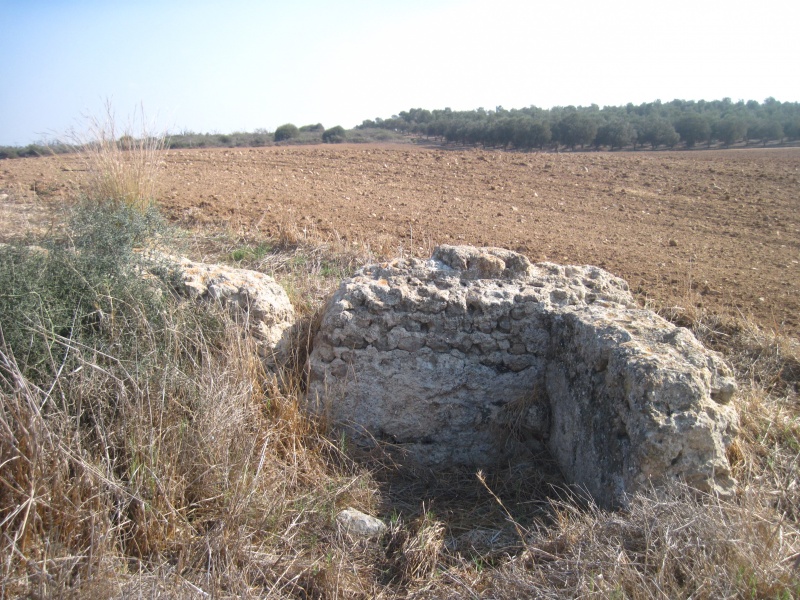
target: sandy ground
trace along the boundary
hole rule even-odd
[[[313,238],[331,236],[367,244],[379,253],[425,255],[438,243],[502,246],[523,252],[533,260],[598,265],[627,279],[635,293],[656,307],[700,308],[722,315],[751,318],[763,326],[796,336],[800,327],[800,148],[675,152],[514,153],[379,145],[183,150],[163,154],[158,199],[168,217],[182,226],[201,229],[221,228],[250,239],[291,230]],[[0,242],[29,229],[46,231],[52,211],[74,193],[85,174],[78,158],[68,156],[1,161],[0,166]]]

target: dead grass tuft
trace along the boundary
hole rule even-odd
[[[442,559],[445,529],[444,524],[436,519],[434,515],[423,507],[422,514],[407,527],[400,519],[392,525],[386,544],[384,578],[385,583],[403,587],[417,587],[422,584],[434,574]]]
[[[142,106],[122,128],[118,126],[111,103],[107,100],[103,117],[86,116],[86,132],[71,131],[66,136],[68,143],[78,148],[88,174],[84,181],[86,196],[98,202],[122,203],[143,210],[155,200],[157,178],[162,164],[166,138],[164,133],[155,133],[153,126],[146,121]]]
[[[534,529],[524,552],[481,579],[496,598],[537,597],[661,598],[792,597],[800,588],[793,557],[799,548],[798,529],[771,510],[756,493],[747,493],[732,504],[710,496],[698,501],[693,491],[678,485],[673,488],[635,497],[625,513],[610,513],[593,507],[582,509],[570,503],[553,501],[554,524]]]
[[[692,330],[696,337],[706,345],[723,353],[735,371],[740,384],[759,388],[773,395],[795,395],[800,392],[800,343],[797,339],[784,334],[779,327],[766,328],[745,317],[735,319],[714,314],[698,308],[687,310],[681,307],[666,307],[656,311],[662,316],[675,324]]]
[[[98,579],[114,580],[122,591],[151,582],[159,589],[179,597],[193,596],[200,590],[220,596],[263,596],[267,581],[276,592],[297,582],[325,553],[325,545],[310,542],[328,527],[340,502],[369,508],[373,502],[367,474],[359,473],[298,406],[298,393],[287,393],[264,371],[250,342],[236,334],[236,326],[224,324],[224,312],[213,315],[223,326],[210,329],[179,307],[171,315],[165,332],[150,331],[138,344],[143,365],[128,365],[67,339],[61,341],[81,356],[73,373],[60,373],[46,390],[29,382],[6,344],[0,351],[0,453],[0,531],[2,535],[2,597],[32,594],[42,597],[97,591]],[[157,340],[162,363],[145,366]]]

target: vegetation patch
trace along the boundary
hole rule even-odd
[[[731,500],[694,494],[682,486],[637,495],[625,511],[606,512],[570,496],[553,465],[518,465],[480,474],[460,468],[438,473],[402,469],[380,444],[368,452],[328,432],[325,422],[303,412],[304,356],[278,375],[266,373],[251,342],[227,313],[212,304],[198,306],[175,295],[170,280],[141,258],[149,247],[167,248],[173,236],[149,198],[113,194],[90,197],[76,206],[70,219],[44,236],[0,248],[0,597],[348,598],[691,597],[791,598],[800,595],[800,567],[798,347],[796,340],[767,331],[744,319],[725,322],[702,310],[665,306],[661,312],[722,352],[734,367],[742,391],[734,400],[741,416],[740,433],[728,455],[740,486]],[[312,238],[289,222],[276,236],[197,235],[195,249],[272,274],[287,288],[303,320],[305,340],[314,337],[316,313],[340,278],[361,264],[393,251],[335,236]],[[336,529],[336,514],[349,506],[379,517],[390,526],[381,539],[357,540]],[[381,169],[393,165],[381,154]],[[495,158],[483,152],[474,161]]]

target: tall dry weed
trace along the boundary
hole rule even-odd
[[[47,390],[28,381],[7,346],[0,350],[0,525],[2,560],[1,597],[89,594],[101,579],[127,591],[159,573],[158,585],[181,581],[179,597],[192,597],[199,590],[223,597],[263,597],[265,589],[286,590],[316,571],[328,548],[310,540],[325,536],[339,504],[371,505],[373,492],[364,476],[356,471],[297,405],[298,394],[285,393],[263,369],[252,343],[225,326],[209,336],[208,326],[179,310],[168,317],[167,340],[140,341],[141,365],[120,362],[69,340],[62,340],[81,356],[71,373],[59,373]],[[160,359],[150,362],[148,354],[158,351]],[[154,340],[164,333],[152,331]]]
[[[120,202],[142,210],[155,200],[158,175],[162,163],[166,137],[163,132],[157,132],[155,126],[147,121],[141,106],[126,123],[120,125],[116,118],[111,102],[107,100],[103,116],[86,116],[85,130],[80,132],[73,130],[66,135],[69,143],[78,148],[85,165],[87,176],[84,183],[86,196],[98,202]]]
[[[553,523],[533,530],[524,552],[505,563],[500,568],[479,574],[477,586],[489,591],[493,598],[658,598],[792,598],[800,589],[800,582],[794,562],[800,543],[796,526],[783,520],[765,502],[758,492],[751,490],[732,503],[713,497],[698,499],[693,491],[681,485],[635,497],[626,511],[614,513],[593,508],[583,509],[573,503],[553,501]]]

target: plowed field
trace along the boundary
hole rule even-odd
[[[509,153],[497,151],[428,149],[414,146],[341,146],[169,151],[164,155],[158,199],[167,215],[181,225],[199,229],[224,227],[236,234],[264,235],[295,228],[311,237],[337,235],[346,240],[366,242],[377,252],[424,254],[439,243],[499,246],[521,251],[533,260],[599,265],[628,280],[633,290],[656,306],[706,309],[713,313],[752,318],[764,326],[797,336],[800,328],[800,148],[678,152],[594,153]],[[0,161],[0,187],[8,196],[0,204],[6,239],[27,222],[35,222],[70,194],[83,175],[75,156]]]

